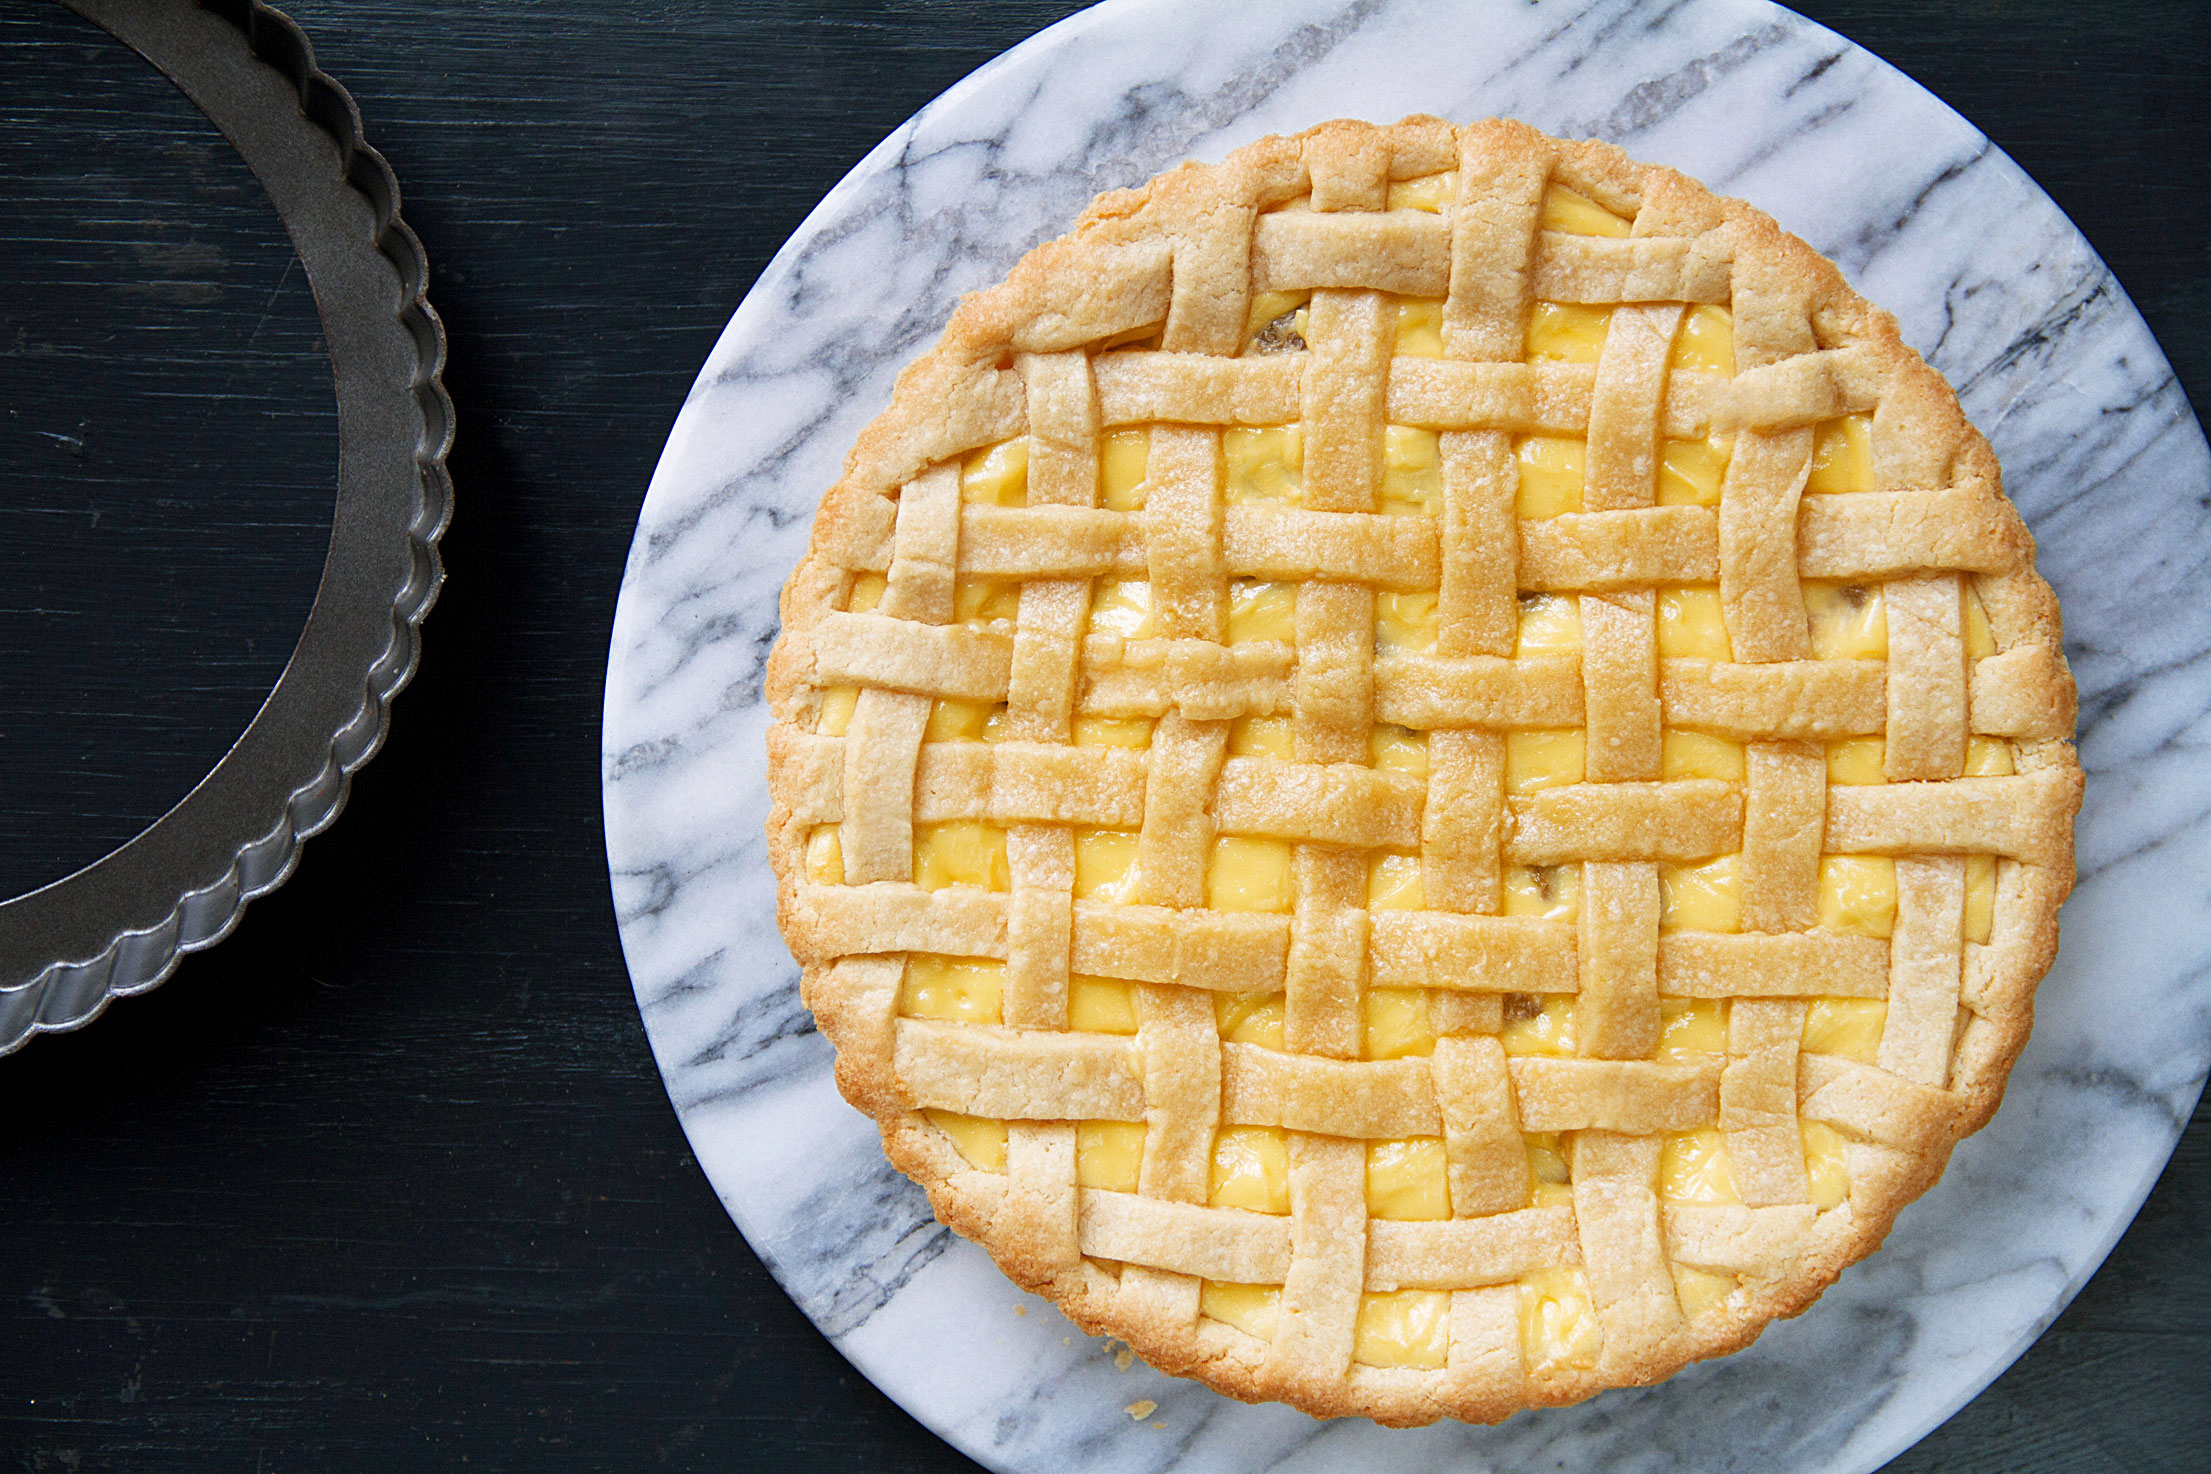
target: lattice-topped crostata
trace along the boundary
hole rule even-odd
[[[1869,1252],[1996,1105],[2054,948],[2080,786],[2058,612],[1988,449],[1944,384],[1830,265],[1759,212],[1601,144],[1560,142],[1515,123],[1333,123],[1115,193],[961,309],[856,446],[787,588],[771,674],[772,846],[783,925],[843,1087],[948,1223],[1083,1325],[1232,1395],[1405,1425],[1569,1402],[1741,1347]]]

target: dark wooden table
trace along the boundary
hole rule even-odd
[[[439,5],[426,0],[302,0],[296,12],[398,170],[452,340],[457,515],[421,672],[342,820],[228,942],[78,1035],[40,1040],[0,1065],[0,1461],[27,1469],[971,1469],[852,1372],[773,1285],[725,1217],[686,1149],[649,1057],[618,951],[600,841],[597,740],[603,661],[631,524],[662,440],[706,351],[768,255],[854,160],[930,96],[1074,6],[697,0]],[[174,801],[252,714],[303,618],[325,529],[334,432],[312,308],[267,208],[219,138],[142,64],[41,0],[0,4],[0,379],[7,406],[0,519],[0,887],[19,891],[97,855]],[[2200,0],[1825,0],[1801,7],[1905,68],[1991,134],[2078,219],[2142,308],[2199,404],[2211,382],[2211,9]],[[2187,1471],[2211,1465],[2211,1134],[2201,1110],[2140,1218],[2084,1293],[2010,1373],[1892,1468],[1910,1471]]]

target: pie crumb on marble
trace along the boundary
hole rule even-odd
[[[1997,1104],[2055,946],[2081,784],[2058,610],[1988,447],[1945,384],[1828,262],[1757,210],[1601,144],[1554,140],[1520,124],[1410,118],[1390,128],[1340,120],[1099,197],[1073,230],[964,303],[853,450],[787,589],[770,673],[771,843],[782,925],[844,1090],[948,1223],[1083,1326],[1232,1396],[1406,1426],[1568,1403],[1741,1348],[1868,1253]]]

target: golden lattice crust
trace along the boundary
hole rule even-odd
[[[771,841],[782,924],[847,1098],[879,1122],[889,1157],[1016,1280],[1158,1365],[1240,1397],[1408,1425],[1566,1403],[1740,1348],[1868,1253],[1997,1105],[2055,946],[2080,786],[2058,612],[1988,449],[1946,386],[1827,262],[1754,209],[1601,144],[1559,142],[1518,124],[1411,118],[1390,128],[1338,121],[1114,193],[960,309],[856,445],[787,587],[770,675]],[[1353,1358],[1363,1293],[1447,1293],[1449,1349],[1440,1366],[1371,1366]],[[1564,1266],[1584,1275],[1602,1346],[1584,1365],[1530,1361],[1515,1283]],[[1414,1222],[1369,1215],[1368,1141],[1439,1140],[1449,1165],[1449,1214]],[[1002,962],[1001,1023],[900,1016],[908,954]],[[1287,1141],[1287,1213],[1208,1205],[1216,1131],[1276,1127]],[[1304,476],[1296,505],[1224,501],[1223,429],[1299,424]],[[1287,844],[1294,901],[1284,911],[1208,909],[1206,855],[1222,834]],[[1884,591],[1885,659],[1819,659],[1807,631],[1806,580]],[[956,821],[1003,829],[1008,887],[914,884],[915,827]],[[1515,511],[1515,437],[1583,436],[1581,509],[1535,521]],[[1894,927],[1882,938],[1823,924],[1823,856],[1894,859]],[[1741,909],[1735,930],[1661,929],[1661,868],[1733,855]],[[1653,590],[1716,584],[1731,659],[1660,658]],[[1379,509],[1385,425],[1438,433],[1440,502],[1427,517]],[[1736,1201],[1682,1202],[1659,1193],[1661,1140],[1714,1126],[1724,1135]],[[1361,997],[1376,988],[1428,989],[1435,1042],[1426,1055],[1361,1058]],[[1871,486],[1853,496],[1805,496],[1817,424],[1870,413]],[[1580,729],[1582,781],[1508,794],[1505,744],[1523,729]],[[1613,308],[1595,363],[1527,361],[1537,302]],[[1718,505],[1659,504],[1662,445],[1732,434]],[[1075,1121],[1144,1123],[1136,1191],[1080,1183]],[[1872,1059],[1804,1048],[1807,999],[1886,999]],[[1138,892],[1078,900],[1071,832],[1133,833]],[[1294,638],[1232,642],[1224,620],[1232,578],[1295,586]],[[1513,1055],[1498,1045],[1507,1000],[1573,999],[1572,1051]],[[962,502],[960,458],[1025,435],[1029,469],[1021,505]],[[1661,1000],[1728,999],[1724,1052],[1660,1057]],[[1697,303],[1731,310],[1734,375],[1669,367],[1670,344]],[[1099,505],[1100,437],[1149,425],[1141,508]],[[1070,1029],[1070,977],[1134,982],[1135,1033]],[[1523,595],[1569,595],[1582,621],[1578,652],[1516,650]],[[1740,779],[1665,777],[1660,748],[1676,728],[1742,745]],[[1199,1314],[1200,1282],[1281,1287],[1271,1338]],[[1501,874],[1579,872],[1577,917],[1504,914]],[[1152,632],[1127,639],[1088,624],[1094,580],[1148,579]],[[1376,650],[1376,598],[1433,591],[1433,646]],[[1282,1048],[1223,1039],[1214,997],[1281,993]],[[1540,228],[1546,191],[1560,184],[1633,225],[1616,239]],[[924,1110],[1006,1121],[1003,1172],[974,1167]],[[1807,1198],[1803,1130],[1846,1141],[1847,1195],[1825,1208]],[[1419,908],[1368,909],[1368,854],[1417,854]],[[1005,703],[991,742],[928,740],[932,709],[945,702]],[[1440,302],[1440,355],[1392,354],[1398,300]],[[1571,1178],[1541,1203],[1531,1197],[1524,1134],[1559,1133]],[[1879,736],[1883,783],[1833,784],[1823,746]],[[1084,715],[1155,722],[1147,746],[1073,746]],[[1231,721],[1288,718],[1286,754],[1231,755]],[[1377,723],[1425,743],[1424,774],[1369,763]],[[1018,589],[1012,616],[957,618],[963,579]],[[1299,293],[1303,333],[1252,329],[1255,297]],[[1974,857],[1994,857],[1993,909],[1975,940],[1965,916]],[[1387,209],[1393,184],[1456,174],[1438,210]],[[837,884],[808,876],[809,835],[839,830]],[[2008,745],[2007,774],[1967,777],[1969,743]],[[840,733],[821,731],[824,691],[858,689]],[[1729,1286],[1691,1314],[1676,1278]],[[1994,645],[1974,653],[1962,624],[1974,599]]]

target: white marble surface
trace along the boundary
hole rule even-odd
[[[2211,765],[2211,460],[2173,376],[2125,295],[2051,201],[1971,127],[1873,55],[1759,0],[1372,0],[1204,6],[1181,0],[1124,0],[1063,23],[965,80],[860,163],[781,251],[728,326],[672,434],[647,499],[622,592],[608,684],[603,776],[614,890],[637,998],[682,1125],[733,1219],[795,1299],[860,1369],[932,1429],[1002,1470],[1518,1468],[1871,1470],[1939,1422],[2011,1362],[2088,1277],[2134,1213],[2184,1124],[2211,1057]],[[1397,1432],[1238,1404],[1114,1358],[932,1221],[923,1195],[882,1161],[872,1126],[840,1101],[776,929],[764,842],[762,673],[781,583],[803,550],[811,510],[901,365],[936,334],[959,293],[988,284],[1101,190],[1336,115],[1390,120],[1420,110],[1460,120],[1508,113],[1560,134],[1603,137],[1757,203],[1834,258],[1960,389],[2041,541],[2041,567],[2064,599],[2090,781],[2063,947],[2004,1108],[1890,1239],[1801,1319],[1773,1328],[1749,1351],[1662,1384],[1487,1428]],[[1121,1409],[1156,1399],[1158,1430]]]

